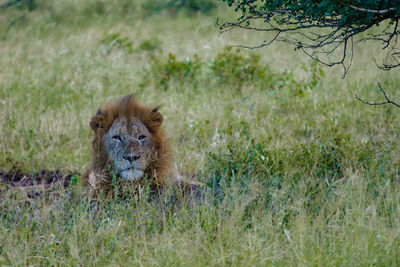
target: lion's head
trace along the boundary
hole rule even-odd
[[[156,184],[162,185],[169,168],[170,155],[167,140],[161,128],[163,117],[156,107],[143,106],[136,101],[132,95],[127,95],[100,108],[90,122],[90,126],[94,132],[94,137],[92,146],[93,150],[92,164],[83,176],[84,180],[88,179],[89,174],[93,172],[97,176],[102,178],[102,183],[110,184],[113,176],[123,180],[140,182],[145,179],[149,179]]]

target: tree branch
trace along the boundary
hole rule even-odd
[[[380,14],[384,14],[390,12],[396,11],[396,9],[394,8],[390,8],[382,10],[375,10],[363,8],[357,7],[349,4],[346,6],[348,6],[353,9],[359,11],[373,13]]]
[[[385,91],[382,88],[379,82],[378,81],[378,85],[380,89],[380,90],[384,96],[386,100],[387,101],[374,103],[365,101],[364,100],[360,98],[356,95],[356,99],[358,100],[364,104],[375,106],[389,104],[391,104],[395,106],[400,108],[400,104],[397,103],[392,101],[387,95]]]
[[[366,37],[361,37],[359,41],[354,40],[355,44],[361,41],[373,41],[382,42],[386,56],[378,67],[384,70],[389,70],[400,66],[400,48],[397,41],[400,34],[400,16],[397,1],[378,1],[379,7],[377,8],[376,2],[369,0],[361,7],[345,3],[340,0],[330,0],[312,1],[313,3],[299,1],[297,5],[287,4],[285,0],[269,1],[262,1],[261,6],[254,4],[255,1],[239,0],[235,2],[237,12],[242,12],[242,16],[235,22],[226,22],[220,25],[220,34],[236,29],[267,33],[272,32],[273,36],[259,44],[251,46],[242,43],[236,46],[251,49],[264,47],[276,42],[284,42],[293,45],[296,50],[300,50],[310,57],[327,66],[343,65],[344,77],[352,63],[353,53],[353,37],[361,33],[366,32]],[[367,33],[371,29],[388,20],[386,28],[377,33]],[[262,24],[252,23],[258,21]],[[231,7],[233,2],[229,1]],[[325,9],[323,13],[320,8]],[[227,2],[229,0],[221,0]]]

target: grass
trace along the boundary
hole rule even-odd
[[[2,190],[0,198],[0,265],[124,265],[128,262],[133,265],[252,265],[399,265],[400,198],[399,109],[389,106],[373,107],[364,105],[354,99],[355,94],[372,101],[382,99],[376,83],[380,82],[392,99],[400,101],[399,87],[399,70],[384,72],[377,69],[371,56],[381,60],[380,45],[358,44],[353,64],[344,80],[340,68],[326,68],[281,43],[262,50],[237,50],[229,47],[240,42],[257,43],[259,35],[232,32],[219,36],[214,24],[216,16],[233,16],[220,6],[207,15],[168,11],[150,15],[139,2],[122,1],[123,5],[88,0],[77,3],[71,1],[39,2],[39,7],[29,13],[23,8],[1,10],[0,83],[0,169],[7,171],[18,169],[28,173],[44,169],[59,169],[66,173],[83,171],[89,165],[91,133],[88,122],[99,106],[124,94],[133,93],[143,103],[162,106],[165,129],[173,149],[175,167],[181,172],[195,175],[210,188],[218,183],[219,197],[199,206],[174,209],[147,202],[144,196],[134,197],[129,201],[118,199],[103,200],[97,213],[87,199],[75,200],[73,186],[68,193],[55,190],[59,198],[27,199],[23,189]]]

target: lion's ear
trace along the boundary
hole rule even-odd
[[[157,110],[161,107],[158,106],[153,109],[150,114],[150,118],[149,118],[153,126],[157,127],[161,126],[161,125],[163,121],[163,117],[161,113]]]
[[[105,116],[99,108],[98,110],[94,117],[93,116],[90,122],[90,127],[91,127],[93,131],[97,131],[98,128],[102,126],[102,122],[105,120]]]

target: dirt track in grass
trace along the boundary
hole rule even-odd
[[[63,174],[58,170],[41,170],[41,171],[28,174],[17,170],[17,171],[6,172],[4,171],[0,171],[0,183],[6,184],[12,187],[23,187],[38,186],[42,185],[46,188],[52,187],[57,185],[61,185],[65,188],[69,186],[72,177],[78,173],[68,174]]]

